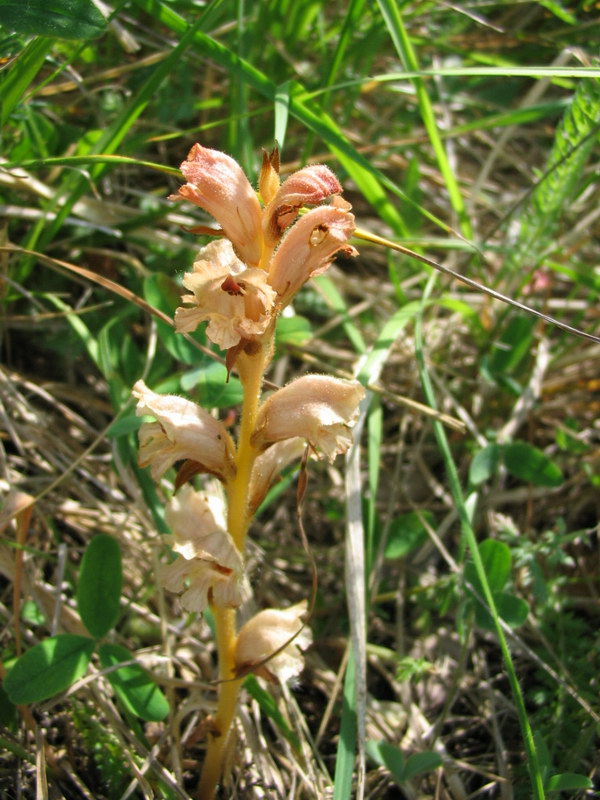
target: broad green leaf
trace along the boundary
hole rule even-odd
[[[418,774],[436,769],[442,766],[442,758],[438,753],[431,751],[420,752],[412,755],[407,759],[404,772],[405,780],[409,780]]]
[[[12,0],[0,0],[0,17],[3,28],[28,36],[36,35],[64,39],[86,39],[100,36],[106,28],[106,21],[91,0],[29,0],[25,3]]]
[[[167,275],[163,273],[153,273],[145,278],[143,287],[144,298],[149,304],[165,313],[168,317],[173,318],[176,308],[181,304],[181,291],[175,282]],[[195,365],[203,355],[199,350],[180,333],[176,332],[173,327],[163,320],[157,319],[156,324],[160,340],[171,355],[177,360],[189,365]]]
[[[46,639],[33,647],[17,660],[4,681],[4,688],[9,698],[14,704],[19,705],[43,701],[65,690],[85,673],[95,646],[94,640],[88,637],[70,634],[61,634]]]
[[[503,457],[506,468],[510,474],[519,479],[539,486],[556,487],[561,485],[564,479],[560,468],[540,450],[525,442],[517,441],[503,446]]]
[[[593,789],[593,783],[587,776],[568,772],[554,775],[549,779],[545,788],[547,792],[566,791],[573,791],[579,789]]]
[[[77,588],[77,607],[84,624],[94,638],[102,638],[115,624],[119,616],[122,581],[121,556],[119,543],[115,538],[106,534],[98,534],[88,544],[82,561]]]
[[[497,611],[500,618],[510,626],[514,628],[522,625],[525,621],[529,612],[529,608],[526,602],[514,594],[506,592],[496,592],[493,596]],[[491,615],[485,607],[479,602],[475,602],[475,617],[477,625],[486,630],[495,631],[495,624]]]
[[[17,720],[17,710],[14,704],[9,699],[6,691],[3,686],[0,685],[0,727],[4,728],[11,729]]]
[[[238,378],[231,375],[227,381],[227,369],[222,363],[204,358],[204,365],[188,371],[181,377],[180,384],[182,389],[187,392],[194,390],[197,394],[197,399],[204,408],[224,408],[238,405],[243,400],[243,388]]]
[[[500,461],[501,449],[499,445],[493,443],[487,445],[476,453],[471,462],[469,470],[469,481],[473,486],[477,486],[486,481],[496,474],[498,466]]]
[[[126,709],[134,715],[146,721],[159,721],[165,718],[169,712],[169,705],[163,693],[146,670],[140,664],[136,663],[114,670],[106,675],[118,698]],[[105,643],[100,646],[99,651],[100,662],[103,668],[108,668],[126,662],[130,662],[135,658],[132,653],[125,648],[118,645]]]
[[[307,318],[299,315],[295,315],[291,317],[280,317],[277,322],[276,331],[276,350],[281,346],[287,344],[300,346],[312,338],[313,334],[311,323]]]
[[[512,559],[510,549],[505,543],[492,539],[487,539],[479,544],[479,550],[490,589],[493,593],[501,591],[504,587],[510,575]],[[477,593],[482,597],[483,591],[473,562],[468,562],[465,566],[465,580],[472,585]]]
[[[375,763],[388,769],[398,784],[406,780],[405,775],[405,761],[402,752],[396,747],[383,740],[378,741],[368,740],[365,747],[366,753]]]
[[[389,559],[395,559],[404,557],[410,552],[420,546],[428,537],[427,530],[422,520],[424,519],[431,527],[435,527],[435,519],[432,513],[428,511],[412,512],[396,517],[391,523],[385,548],[385,557]]]

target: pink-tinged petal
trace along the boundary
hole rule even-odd
[[[298,436],[271,445],[256,459],[252,470],[249,494],[249,509],[252,514],[263,500],[270,487],[275,483],[281,473],[288,465],[302,456],[306,448],[306,441]]]
[[[268,680],[285,682],[298,676],[304,665],[302,652],[312,644],[312,636],[310,630],[302,625],[308,604],[304,601],[287,609],[267,609],[260,612],[243,625],[239,633],[236,644],[235,656],[236,672],[241,675],[251,671]]]
[[[343,189],[336,177],[327,166],[315,165],[300,169],[285,180],[265,210],[263,217],[263,225],[266,242],[272,248],[281,236],[283,231],[291,224],[297,215],[299,208],[305,205],[317,205],[329,197],[340,193]]]
[[[158,421],[142,424],[139,433],[140,446],[139,453],[140,466],[151,466],[152,475],[156,481],[177,461],[188,459],[197,463],[202,471],[213,474],[223,480],[229,480],[234,474],[234,446],[224,425],[195,403],[174,395],[160,395],[149,389],[142,381],[137,381],[131,393],[138,399],[137,416],[152,415]]]
[[[341,250],[350,255],[356,255],[357,251],[347,244],[355,228],[355,220],[353,215],[336,207],[327,206],[314,209],[300,218],[287,234],[276,251],[269,269],[269,282],[278,295],[280,304],[285,307],[308,279],[324,271],[329,265],[335,254]]]
[[[241,168],[234,159],[219,151],[203,147],[199,144],[195,144],[190,151],[186,161],[181,164],[181,170],[187,182],[172,199],[186,199],[201,207],[216,219],[227,236],[232,242],[236,252],[243,262],[256,267],[260,261],[262,249],[261,209],[257,196]]]
[[[347,450],[352,440],[350,426],[357,418],[359,404],[364,395],[364,389],[358,382],[339,379],[324,375],[306,375],[295,380],[269,397],[260,408],[252,441],[257,448],[262,449],[270,443],[297,437],[304,437],[316,451],[322,451],[331,462],[339,454]]]
[[[184,286],[193,293],[181,298],[189,307],[178,307],[175,316],[175,327],[178,332],[191,332],[203,321],[208,320],[207,336],[222,349],[228,349],[235,346],[243,339],[257,338],[265,332],[271,321],[276,294],[268,282],[267,273],[262,269],[248,268],[236,257],[229,240],[219,240],[211,243],[201,250],[192,272],[185,275],[183,281]]]

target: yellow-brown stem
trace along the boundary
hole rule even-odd
[[[244,398],[236,458],[236,476],[227,486],[228,504],[228,530],[239,550],[243,553],[246,535],[251,519],[248,510],[248,500],[250,480],[253,464],[258,453],[251,442],[259,406],[263,376],[270,359],[273,333],[271,328],[253,353],[240,353],[237,366],[244,391]],[[231,727],[235,715],[238,693],[241,681],[233,679],[235,675],[234,655],[236,639],[235,610],[211,606],[215,619],[219,665],[219,689],[217,710],[214,720],[215,733],[210,737],[203,768],[199,791],[199,800],[211,800],[221,778],[231,738]]]

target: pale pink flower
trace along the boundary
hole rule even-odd
[[[200,471],[211,473],[222,479],[230,479],[234,473],[234,446],[224,425],[195,403],[174,395],[161,395],[151,391],[141,379],[133,387],[132,394],[138,399],[137,416],[152,415],[158,421],[142,423],[139,433],[139,466],[151,466],[152,475],[156,481],[177,461],[190,460],[197,463]]]
[[[299,437],[294,437],[271,445],[260,455],[256,459],[253,466],[250,483],[249,498],[249,505],[250,513],[254,513],[264,498],[269,489],[275,482],[283,470],[291,463],[302,456],[306,447],[305,440]]]
[[[188,610],[200,613],[210,604],[233,608],[238,607],[242,601],[242,568],[241,561],[238,569],[227,568],[215,562],[196,558],[188,560],[179,555],[173,563],[162,568],[160,574],[161,580],[166,589],[172,592],[181,594],[180,601],[183,607]]]
[[[295,219],[300,208],[305,205],[317,205],[329,197],[340,193],[342,188],[338,180],[328,167],[321,165],[312,165],[304,168],[294,173],[285,180],[264,210],[263,215],[263,229],[267,245],[273,247],[284,231]]]
[[[196,492],[191,486],[186,486],[171,499],[165,510],[165,520],[173,532],[168,543],[178,555],[172,564],[162,568],[161,577],[166,588],[170,591],[182,594],[181,600],[183,607],[191,611],[201,612],[210,603],[231,607],[240,606],[243,569],[242,557],[226,528],[224,499],[221,495]]]
[[[257,196],[241,168],[234,159],[219,151],[203,147],[196,143],[191,149],[185,162],[181,163],[181,170],[187,181],[171,199],[187,199],[204,209],[217,220],[226,236],[230,239],[237,254],[242,261],[249,266],[258,266],[262,253],[261,208]]]
[[[188,560],[194,558],[211,559],[226,567],[235,568],[239,560],[233,540],[226,529],[226,511],[224,498],[218,494],[195,491],[190,485],[186,485],[172,497],[165,509],[165,520],[172,532],[170,544],[171,548]]]
[[[286,306],[308,279],[325,271],[336,253],[342,251],[347,255],[356,255],[357,251],[347,243],[355,228],[354,216],[344,209],[333,206],[321,206],[310,211],[298,220],[288,232],[276,251],[269,267],[269,283],[277,293],[280,306]]]
[[[309,647],[312,642],[312,635],[307,627],[302,628],[302,620],[306,613],[307,605],[306,600],[286,609],[267,609],[260,612],[243,625],[238,635],[235,652],[235,663],[238,674],[244,674],[250,671],[268,680],[285,682],[299,675],[303,667],[302,651]]]
[[[252,441],[255,447],[261,449],[270,443],[296,437],[304,437],[316,451],[322,451],[331,462],[339,454],[347,450],[352,440],[350,426],[358,417],[358,406],[364,395],[364,389],[358,382],[339,379],[324,375],[305,375],[273,393],[260,408]]]
[[[193,264],[193,272],[184,275],[183,285],[194,294],[182,296],[182,302],[193,306],[189,308],[179,307],[175,315],[175,327],[178,332],[192,332],[203,320],[210,320],[206,331],[208,338],[223,349],[230,349],[243,339],[248,340],[258,337],[265,332],[272,318],[272,311],[276,294],[267,281],[267,275],[263,269],[247,268],[235,255],[230,241],[222,239],[210,243],[200,251],[198,260]]]

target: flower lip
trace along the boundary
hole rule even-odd
[[[193,294],[184,295],[181,301],[189,306],[177,308],[175,316],[175,327],[178,332],[193,332],[201,322],[208,320],[207,336],[220,347],[227,350],[239,344],[242,339],[250,340],[263,334],[271,322],[276,295],[275,290],[269,285],[267,273],[262,269],[246,267],[236,256],[229,240],[223,239],[210,243],[201,250],[191,272],[184,274],[183,285]]]
[[[230,239],[238,256],[249,266],[257,266],[260,261],[262,250],[261,208],[257,196],[241,168],[233,158],[219,151],[194,144],[180,168],[187,181],[170,199],[186,199],[201,207],[217,220],[226,236]]]
[[[358,416],[358,406],[366,391],[358,382],[340,379],[325,375],[304,375],[278,390],[265,401],[259,410],[252,439],[253,446],[263,450],[270,443],[297,437],[304,437],[314,449],[322,451],[331,462],[337,454],[345,452],[351,444],[350,426]]]
[[[233,444],[225,426],[197,404],[175,395],[161,395],[151,391],[141,379],[133,386],[132,393],[138,400],[136,412],[138,416],[153,415],[157,421],[143,423],[139,432],[139,466],[151,466],[152,474],[156,481],[177,461],[191,460],[198,463],[203,471],[213,474],[223,480],[231,478],[235,473]]]

